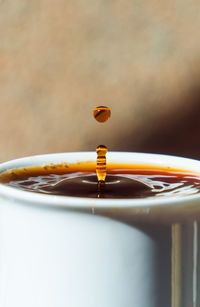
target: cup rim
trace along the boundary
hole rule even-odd
[[[200,194],[197,194],[185,196],[176,196],[156,198],[132,199],[109,199],[87,198],[82,197],[60,196],[43,194],[21,190],[0,183],[0,199],[9,200],[17,203],[48,207],[59,208],[76,211],[77,210],[86,211],[94,209],[102,210],[116,208],[124,208],[138,210],[145,212],[155,208],[160,207],[163,209],[173,209],[174,205],[179,208],[183,208],[194,205],[195,206],[200,203]],[[185,170],[190,172],[194,172],[200,175],[200,161],[188,158],[180,157],[169,155],[134,152],[121,152],[113,151],[107,153],[107,162],[116,162],[123,163],[126,159],[126,163],[143,164],[151,166],[164,166],[169,168],[177,168],[181,170]],[[0,164],[0,174],[9,170],[25,167],[38,166],[51,163],[71,163],[95,161],[96,159],[96,152],[84,151],[86,152],[70,152],[49,154],[37,155],[11,160]]]

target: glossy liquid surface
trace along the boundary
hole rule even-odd
[[[196,194],[200,192],[200,174],[196,173],[190,173],[182,170],[165,168],[161,169],[152,166],[138,165],[108,164],[106,181],[99,187],[97,180],[96,171],[94,162],[88,163],[49,165],[37,167],[19,169],[7,172],[0,175],[0,182],[15,188],[38,193],[79,197],[102,198],[112,198],[116,199],[125,198],[143,198],[180,196]]]

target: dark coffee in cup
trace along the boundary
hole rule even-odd
[[[96,198],[130,199],[159,197],[168,197],[190,195],[195,194],[200,192],[200,174],[189,172],[183,170],[164,167],[127,164],[118,164],[112,163],[107,165],[107,174],[106,181],[99,186],[96,174],[96,166],[94,162],[84,162],[86,163],[68,164],[53,164],[35,167],[23,168],[5,172],[0,175],[0,182],[18,189],[39,193],[55,195]]]

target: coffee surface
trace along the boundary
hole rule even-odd
[[[57,165],[52,164],[44,166],[12,170],[0,175],[0,182],[15,188],[27,191],[46,194],[71,196],[78,197],[103,198],[140,198],[163,197],[171,197],[179,195],[183,196],[195,194],[200,192],[200,174],[196,173],[191,173],[175,169],[163,168],[164,169],[142,165],[141,166],[127,165],[109,164],[108,167],[106,180],[104,184],[98,184],[95,168],[95,163],[79,163],[70,165],[65,163]]]

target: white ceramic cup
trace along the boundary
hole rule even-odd
[[[195,195],[182,197],[178,196],[169,198],[145,199],[117,199],[94,199],[46,195],[23,191],[0,184],[0,307],[138,307],[200,307],[199,230],[200,204],[200,195]],[[107,155],[108,162],[130,163],[173,167],[200,172],[200,162],[194,160],[169,156],[134,153],[112,152]],[[0,172],[17,168],[63,162],[70,163],[85,161],[94,161],[97,153],[91,152],[79,152],[36,156],[9,161],[0,165]]]

